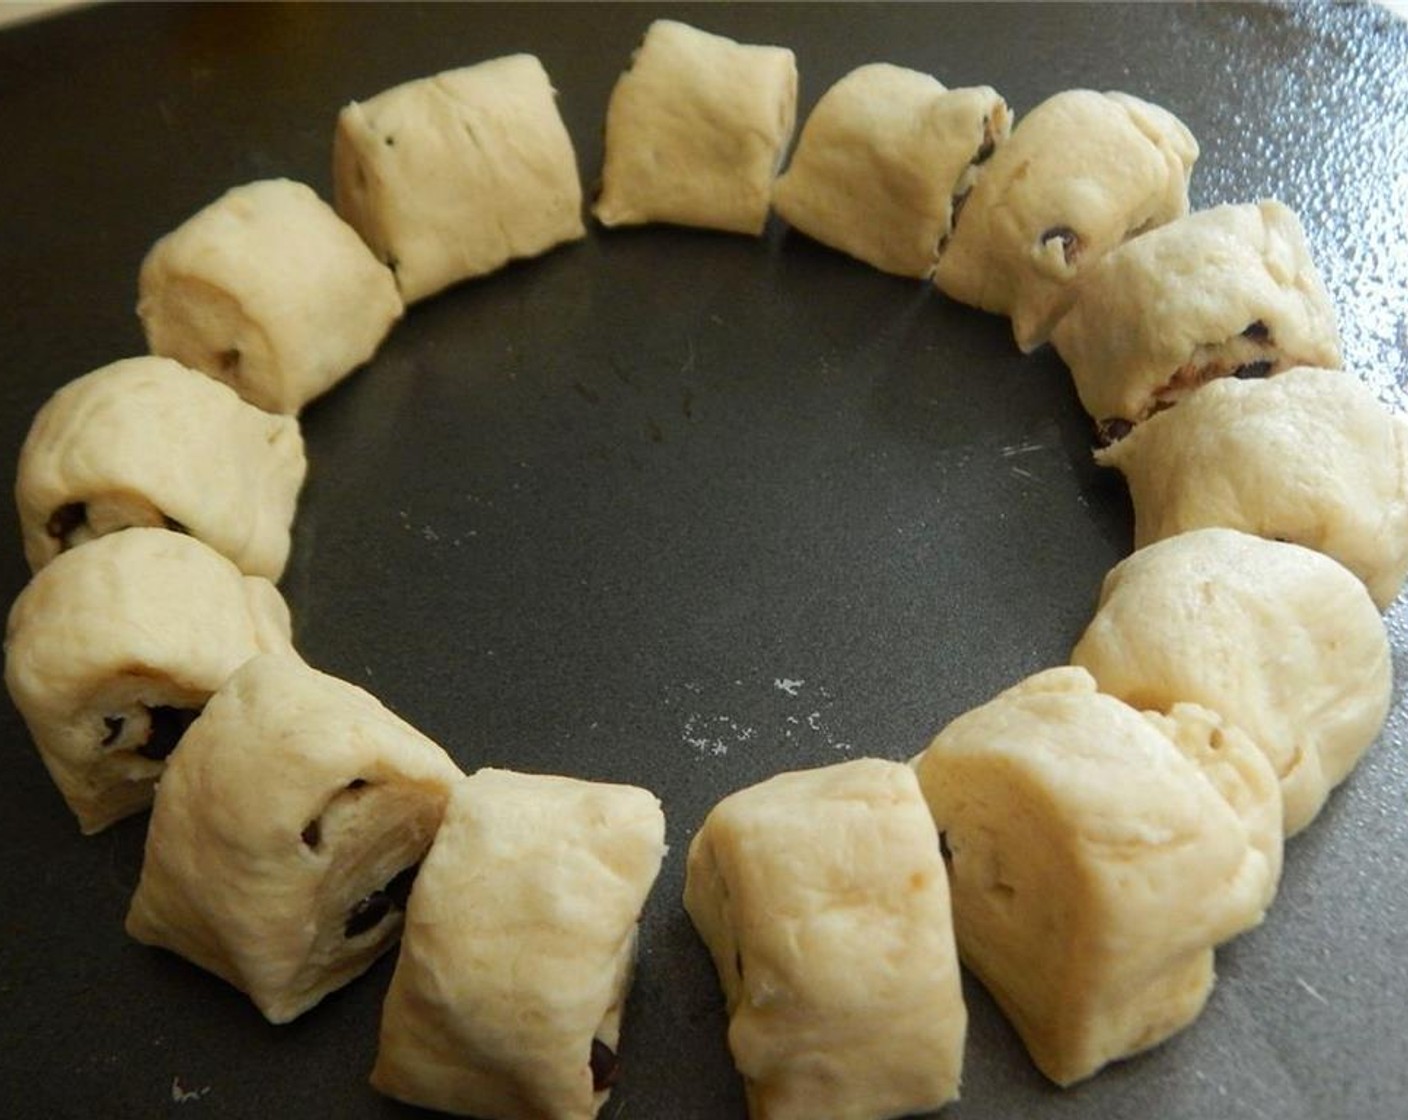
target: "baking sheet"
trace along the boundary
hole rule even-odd
[[[908,757],[949,719],[1033,671],[1065,660],[1106,570],[1129,550],[1130,518],[1122,484],[1090,466],[1088,425],[1053,354],[1018,355],[1004,324],[774,228],[758,240],[663,228],[605,233],[415,307],[371,365],[305,414],[311,469],[285,582],[301,649],[313,664],[365,686],[472,767],[489,764],[646,784],[664,800],[672,850],[643,920],[639,973],[625,1026],[623,1078],[603,1116],[724,1120],[745,1115],[712,969],[679,904],[687,841],[718,797],[784,769],[863,756]],[[611,84],[651,18],[664,13],[748,41],[787,44],[799,55],[802,114],[852,66],[882,59],[935,73],[948,85],[993,84],[1020,114],[1063,87],[1123,88],[1172,108],[1202,141],[1193,205],[1278,196],[1300,212],[1341,314],[1347,360],[1394,408],[1408,408],[1408,26],[1378,9],[1139,5],[581,6],[104,6],[0,31],[0,103],[9,154],[0,177],[0,447],[8,477],[33,412],[64,381],[144,347],[134,313],[136,268],[150,242],[235,183],[286,174],[329,194],[330,134],[338,107],[401,81],[519,49],[538,53],[553,76],[586,183],[600,171],[602,118]],[[0,702],[0,1114],[19,1117],[413,1116],[366,1087],[390,959],[293,1025],[272,1028],[240,994],[182,961],[128,941],[120,923],[139,872],[144,818],[84,840],[48,780],[11,705]],[[1403,697],[1408,625],[1402,601],[1389,613],[1397,666],[1394,710],[1381,741],[1312,827],[1290,844],[1280,898],[1264,925],[1219,953],[1219,983],[1201,1020],[1167,1044],[1064,1093],[1044,1082],[986,996],[972,980],[964,1098],[946,1117],[1402,1118],[1408,1082],[1408,755]],[[27,580],[17,530],[0,536],[0,592],[9,603]]]

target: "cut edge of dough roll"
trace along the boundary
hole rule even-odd
[[[1256,747],[1213,714],[1189,707],[1153,719],[1100,692],[1084,669],[1065,667],[1038,673],[950,723],[912,763],[948,854],[958,951],[1016,1026],[1038,1068],[1058,1085],[1072,1085],[1112,1062],[1156,1045],[1194,1021],[1214,983],[1213,947],[1260,923],[1280,879],[1280,790]]]
[[[690,845],[683,903],[714,961],[730,1017],[728,1043],[755,1120],[808,1120],[822,1115],[878,1119],[932,1110],[958,1097],[967,1022],[953,937],[946,876],[935,829],[913,773],[904,764],[871,758],[810,770],[784,773],[730,795],[714,806]]]
[[[929,279],[981,166],[1010,133],[1012,117],[1005,101],[990,86],[949,90],[933,76],[885,63],[872,63],[856,68],[836,82],[821,98],[805,123],[788,169],[773,185],[773,206],[779,216],[803,234],[891,274]]]
[[[638,787],[486,768],[458,782],[410,898],[401,953],[383,1009],[378,1052],[370,1083],[379,1091],[416,1105],[501,1120],[589,1120],[604,1104],[617,1077],[622,1015],[634,970],[637,923],[665,853],[665,820],[657,798]]]

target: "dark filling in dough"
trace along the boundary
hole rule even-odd
[[[415,863],[404,869],[389,881],[383,892],[390,898],[394,906],[403,910],[407,907],[410,894],[420,868],[420,863]]]
[[[993,129],[991,116],[985,116],[983,120],[983,127],[984,131],[982,143],[971,161],[974,166],[984,163],[994,152],[997,145],[996,136]]]
[[[1064,261],[1069,266],[1075,264],[1081,254],[1082,243],[1077,233],[1072,228],[1064,226],[1050,228],[1042,233],[1039,239],[1044,246],[1053,240],[1057,240],[1061,242]]]
[[[185,732],[200,714],[200,709],[187,709],[165,706],[151,706],[146,708],[149,715],[149,726],[147,738],[143,743],[133,748],[136,754],[154,761],[163,761],[175,750]],[[112,746],[120,738],[126,722],[123,716],[110,716],[103,719],[107,732],[101,741],[101,746]]]
[[[957,194],[952,197],[951,206],[951,214],[950,229],[956,228],[958,222],[962,211],[971,193],[971,187]]]
[[[374,891],[356,903],[349,913],[345,923],[344,934],[346,938],[351,939],[369,931],[378,925],[392,910],[392,901],[383,891]]]
[[[599,1092],[613,1088],[619,1078],[620,1062],[616,1052],[599,1039],[593,1038],[591,1048],[589,1061],[592,1077],[594,1092]]]
[[[420,865],[417,863],[405,868],[390,880],[384,888],[370,893],[352,907],[345,922],[344,934],[349,940],[375,928],[394,910],[404,911]]]
[[[1107,447],[1126,437],[1133,429],[1134,425],[1130,420],[1118,417],[1104,419],[1097,423],[1096,443],[1098,447]]]
[[[1265,321],[1258,319],[1249,324],[1224,344],[1222,354],[1212,347],[1200,347],[1192,360],[1179,367],[1162,387],[1155,391],[1147,414],[1151,415],[1173,406],[1182,397],[1213,380],[1223,377],[1230,377],[1242,380],[1265,379],[1278,371],[1280,360],[1272,349],[1272,333]],[[1133,422],[1124,418],[1114,417],[1097,422],[1097,446],[1106,447],[1124,438],[1133,428]],[[1257,356],[1258,349],[1268,356]],[[1230,345],[1232,349],[1229,354],[1225,348]]]
[[[87,510],[85,502],[72,502],[59,507],[52,513],[45,526],[47,534],[52,538],[59,541],[62,549],[67,549],[73,546],[72,535],[87,523]],[[162,513],[162,526],[171,531],[189,535],[189,529],[181,522]]]
[[[146,758],[159,761],[167,758],[175,749],[184,733],[201,711],[162,706],[149,707],[150,725],[147,741],[135,749],[137,753]]]
[[[57,507],[46,523],[46,532],[53,538],[59,541],[64,549],[71,546],[70,536],[87,521],[86,503],[76,502]]]
[[[940,240],[937,248],[940,255],[945,251],[949,240],[958,223],[962,210],[972,191],[972,184],[965,168],[965,174],[959,178],[959,184],[968,183],[951,195],[951,212],[948,231]],[[975,154],[969,163],[968,168],[977,167],[989,159],[997,147],[997,140],[991,116],[985,116],[983,120],[983,138]]]

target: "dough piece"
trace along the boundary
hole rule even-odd
[[[246,660],[265,651],[291,652],[289,612],[275,587],[264,578],[243,576],[229,561],[191,537],[160,529],[138,528],[106,536],[60,557],[37,574],[17,598],[8,617],[5,681],[52,777],[86,834],[94,833],[148,805],[165,760],[211,694]]]
[[[169,949],[244,990],[272,1023],[290,1021],[360,974],[395,941],[415,869],[430,844],[459,771],[447,754],[361,689],[276,653],[253,659],[236,672],[211,700],[168,765],[155,797],[140,880],[126,919],[127,933],[143,943]]]
[[[363,103],[351,103],[339,114],[334,141],[335,207],[394,273],[404,299],[410,304],[460,281],[493,272],[511,260],[537,256],[559,244],[584,237],[581,188],[573,145],[559,114],[549,77],[535,55],[515,54],[396,86]]]
[[[949,906],[948,886],[936,832],[912,772],[901,763],[864,759],[820,769],[782,774],[725,798],[711,811],[690,846],[684,902],[714,960],[730,1013],[729,1043],[754,1120],[814,1120],[819,1117],[873,1120],[930,1111],[958,1097],[966,1022]]]
[[[279,579],[290,551],[290,529],[306,470],[303,440],[296,419],[268,414],[240,400],[230,388],[166,358],[144,357],[117,361],[61,387],[36,415],[19,457],[16,492],[26,557],[35,572],[70,547],[133,526],[162,527],[188,533],[226,556],[245,573]]]
[[[384,1008],[379,1052],[371,1083],[381,1091],[412,1104],[494,1120],[589,1120],[603,1106],[617,1077],[621,1016],[631,980],[639,916],[665,853],[663,815],[656,797],[640,788],[486,769],[459,783],[411,898],[402,950]]]
[[[1004,100],[990,87],[948,90],[932,76],[881,62],[860,67],[842,78],[822,97],[807,120],[788,170],[775,184],[772,202],[781,217],[806,235],[890,273],[928,279],[980,167],[1010,132],[1010,113]]]
[[[1221,206],[1187,216],[1114,249],[1084,274],[1077,301],[1053,332],[1052,343],[1071,371],[1080,399],[1107,438],[1116,438],[1156,411],[1169,407],[1215,377],[1262,378],[1300,364],[1337,367],[1341,359],[1333,306],[1313,264],[1297,215],[1276,200],[1253,204]]]
[[[962,218],[939,259],[935,280],[945,294],[963,303],[1012,317],[1015,340],[1024,352],[1040,346],[1075,297],[1075,281],[1119,243],[1187,213],[1187,184],[1199,147],[1187,128],[1169,112],[1127,94],[1072,90],[1051,97],[1029,113],[987,163],[964,204]]]
[[[1119,441],[1095,453],[1098,462],[1124,472],[1135,506],[1135,548],[1193,529],[1221,526],[1300,544],[1331,556],[1361,578],[1381,610],[1394,600],[1408,575],[1408,417],[1390,413],[1358,378],[1340,371],[1295,367],[1268,381],[1216,380],[1182,402],[1178,408],[1156,414]]]
[[[1246,737],[1208,712],[1185,704],[1152,719],[1096,689],[1089,674],[1069,667],[1039,673],[948,725],[914,763],[947,853],[959,952],[1013,1022],[1041,1072],[1062,1086],[1083,1080],[1108,1063],[1155,1045],[1192,1022],[1203,1008],[1214,981],[1213,948],[1259,923],[1275,893],[1281,864],[1280,805],[1277,784],[1268,764]]]
[[[795,126],[797,75],[794,54],[785,48],[742,44],[668,19],[652,22],[629,67],[617,81],[608,104],[602,189],[593,213],[606,227],[663,222],[757,235],[765,228],[773,183]]]
[[[140,268],[138,312],[152,353],[170,357],[232,386],[245,400],[265,410],[293,415],[370,358],[404,310],[393,276],[346,223],[306,185],[282,179],[251,183],[231,190],[154,245]]]
[[[1362,583],[1335,561],[1301,546],[1263,539],[1229,529],[1194,530],[1145,547],[1114,568],[1105,578],[1097,613],[1072,653],[1072,663],[1089,669],[1103,690],[1141,708],[1165,710],[1184,700],[1213,710],[1247,733],[1269,759],[1282,785],[1286,836],[1312,821],[1332,788],[1344,779],[1378,735],[1388,712],[1392,682],[1389,642],[1383,621]]]

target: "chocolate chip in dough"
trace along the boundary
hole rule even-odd
[[[82,502],[75,502],[60,506],[51,515],[46,524],[46,531],[48,535],[57,540],[65,547],[69,547],[71,534],[86,522],[86,505]]]
[[[1272,371],[1273,362],[1269,360],[1262,360],[1241,365],[1232,370],[1232,376],[1242,380],[1262,379],[1268,377]]]
[[[154,761],[164,760],[171,754],[190,725],[200,715],[199,711],[165,706],[154,706],[149,708],[150,725],[147,740],[136,749],[136,753]]]
[[[612,1049],[599,1039],[593,1038],[591,1047],[589,1063],[592,1075],[594,1093],[613,1088],[619,1078],[620,1064],[618,1056]]]
[[[319,846],[321,839],[321,831],[320,820],[315,818],[307,824],[300,834],[302,842],[310,848],[315,849]]]
[[[1100,421],[1097,425],[1097,446],[1106,447],[1115,443],[1124,438],[1132,432],[1134,426],[1132,422],[1124,418],[1114,417]]]
[[[968,199],[971,193],[971,188],[952,197],[950,227],[956,227],[962,210]]]
[[[240,367],[242,360],[242,352],[236,347],[231,347],[218,354],[217,359],[221,372],[225,374],[232,374]]]
[[[405,868],[395,876],[381,889],[371,892],[352,907],[345,924],[345,937],[350,939],[369,931],[376,926],[394,910],[405,910],[411,890],[420,867],[418,863]]]
[[[393,909],[393,901],[384,891],[378,890],[367,895],[353,906],[345,922],[344,935],[348,940],[374,929]]]
[[[1243,329],[1240,335],[1251,340],[1264,343],[1270,341],[1270,329],[1263,320],[1256,320]]]
[[[1061,242],[1064,261],[1068,265],[1073,265],[1080,255],[1082,244],[1078,234],[1070,227],[1061,226],[1048,229],[1042,233],[1039,239],[1044,246],[1050,242],[1059,240]]]
[[[996,148],[996,138],[992,131],[990,118],[985,117],[983,121],[984,134],[982,143],[971,161],[972,165],[979,165],[985,162],[994,152]]]
[[[107,733],[101,741],[101,746],[112,746],[120,736],[125,725],[125,720],[122,716],[103,717]]]
[[[411,891],[420,868],[420,864],[416,863],[401,871],[388,882],[383,891],[395,907],[402,910],[406,909]]]

